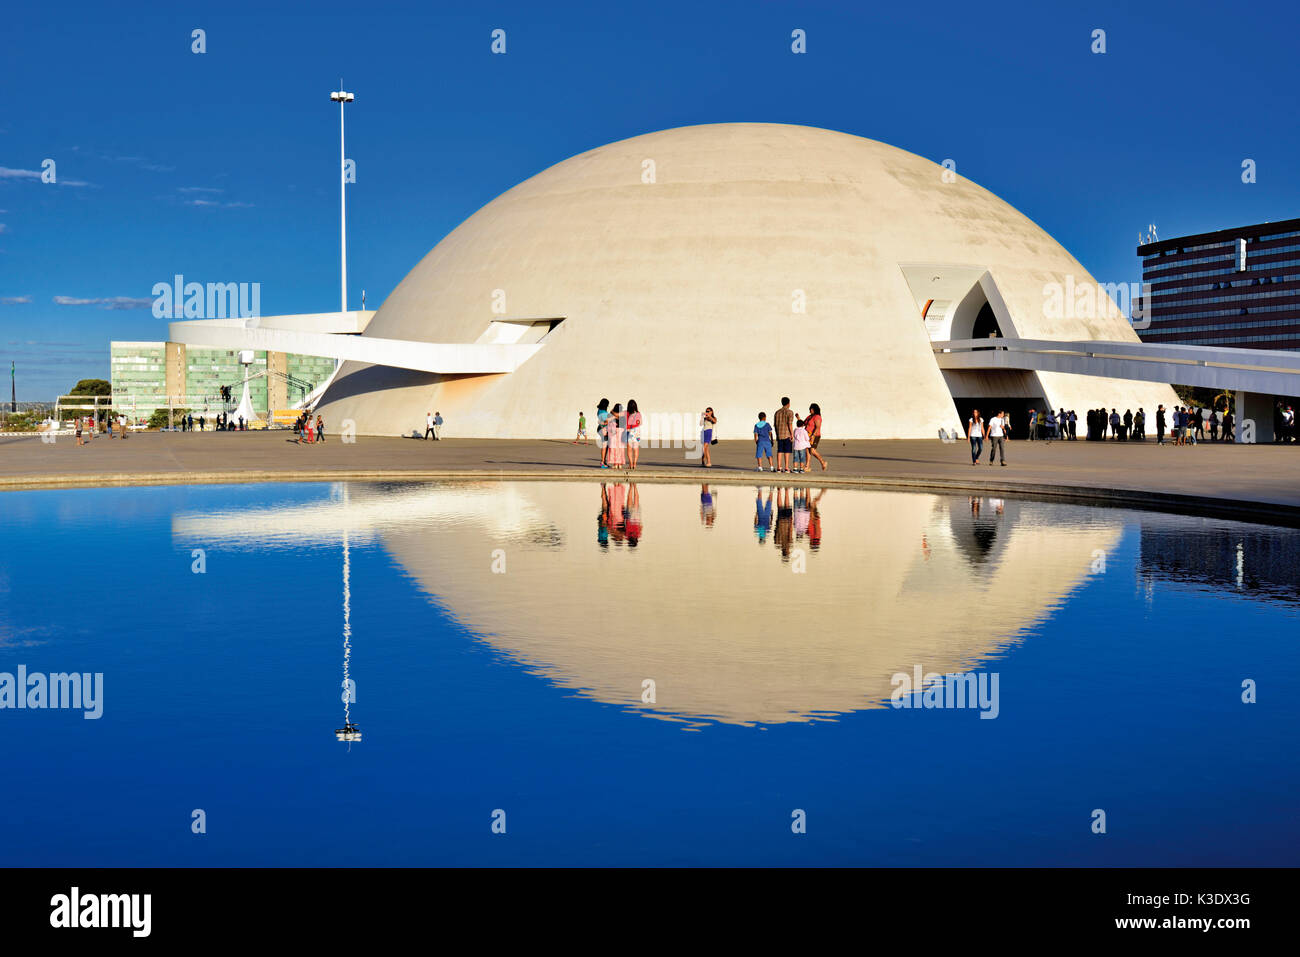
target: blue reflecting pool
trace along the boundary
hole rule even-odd
[[[838,489],[609,483],[505,483],[256,485],[14,492],[0,495],[0,759],[0,865],[706,864],[927,865],[1280,865],[1297,863],[1295,732],[1300,711],[1300,532],[1218,520],[1023,500]],[[97,707],[30,707],[32,680],[85,673]]]

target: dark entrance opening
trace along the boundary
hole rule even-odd
[[[1028,399],[1021,397],[990,397],[968,398],[955,397],[954,401],[964,436],[965,426],[975,408],[980,410],[982,418],[986,421],[1000,410],[1008,413],[1011,421],[1010,440],[1026,439],[1028,430],[1029,410],[1046,411],[1046,402],[1041,399]]]
[[[1002,333],[991,305],[986,301],[978,313],[973,324],[970,338],[975,339],[987,338],[994,333],[1001,338]]]

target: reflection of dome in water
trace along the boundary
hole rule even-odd
[[[516,541],[506,545],[507,572],[494,575],[488,556],[500,543],[481,522],[467,521],[437,531],[438,548],[430,548],[428,529],[394,524],[382,533],[382,542],[424,590],[489,645],[559,685],[599,700],[688,719],[773,723],[874,707],[889,696],[891,675],[917,666],[933,672],[969,671],[1042,619],[1087,575],[1094,550],[1111,548],[1121,533],[1121,524],[1072,527],[1050,506],[1038,507],[1052,518],[1042,525],[1004,514],[993,550],[977,565],[965,553],[960,522],[950,527],[945,500],[930,495],[833,490],[819,504],[825,539],[819,551],[807,553],[807,572],[796,575],[771,544],[754,540],[754,493],[738,487],[714,487],[719,519],[707,533],[699,525],[699,490],[680,486],[640,485],[644,537],[638,549],[601,549],[596,542],[597,485],[538,483],[512,487],[534,505],[530,512],[558,525],[567,544],[563,551]],[[641,704],[642,680],[656,681],[656,704]],[[964,499],[952,499],[954,509],[968,508]]]
[[[716,519],[707,530],[701,527],[701,492],[692,486],[640,484],[640,546],[598,545],[601,486],[583,483],[447,483],[415,485],[339,485],[325,502],[174,516],[173,534],[179,542],[221,542],[259,548],[287,542],[323,547],[380,540],[420,587],[486,644],[555,684],[594,699],[680,719],[775,723],[881,706],[898,671],[950,672],[974,669],[1047,616],[1086,576],[1097,549],[1109,550],[1122,534],[1122,520],[1066,507],[1009,502],[1000,518],[988,497],[980,511],[998,527],[987,551],[976,542],[968,498],[832,489],[817,503],[822,547],[812,551],[807,537],[792,542],[805,553],[782,562],[774,532],[760,545],[755,537],[755,494],[745,487],[713,486]],[[656,703],[641,704],[642,680],[656,681]],[[492,572],[495,549],[504,550],[505,574]],[[635,503],[613,495],[620,508]]]
[[[360,433],[407,434],[438,409],[454,436],[570,438],[580,408],[590,413],[601,393],[618,402],[634,395],[643,411],[692,415],[714,405],[721,439],[746,438],[757,408],[772,409],[793,369],[810,370],[813,376],[793,397],[801,410],[816,400],[827,413],[828,437],[933,437],[956,419],[953,397],[1006,396],[1084,410],[1103,396],[1109,405],[1153,408],[1176,398],[1167,386],[1052,373],[940,372],[930,339],[966,338],[993,329],[1022,338],[1139,341],[1110,300],[1098,316],[1047,316],[1044,283],[1094,288],[1086,269],[1031,220],[987,190],[925,158],[874,140],[824,129],[779,124],[735,123],[674,128],[611,143],[567,159],[504,192],[441,240],[387,297],[363,336],[449,344],[540,344],[536,354],[508,374],[439,374],[346,362],[323,398],[326,422],[354,421]]]

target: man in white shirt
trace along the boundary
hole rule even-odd
[[[1005,446],[1006,424],[1007,420],[1005,411],[1001,411],[989,420],[988,427],[988,438],[990,449],[989,465],[993,466],[995,456],[1000,457],[1001,465],[1005,467]]]
[[[434,423],[434,419],[431,412],[426,412],[426,430],[423,439],[428,440],[431,435],[435,435]]]

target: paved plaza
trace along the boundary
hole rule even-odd
[[[610,480],[633,473],[638,480],[773,484],[777,476],[753,472],[752,442],[728,441],[712,447],[714,468],[704,469],[682,449],[643,449],[638,471],[600,470],[598,448],[551,440],[416,439],[363,437],[346,444],[333,435],[324,445],[297,445],[288,431],[235,433],[137,433],[124,440],[98,436],[83,448],[64,435],[47,444],[35,436],[0,436],[0,488],[284,481],[423,479],[455,477]],[[1092,499],[1110,503],[1230,515],[1300,526],[1300,449],[1293,446],[1209,444],[1179,448],[1147,442],[1008,442],[1009,467],[970,466],[968,444],[936,441],[825,441],[820,448],[830,464],[830,471],[778,476],[780,483],[826,486],[885,486]]]

